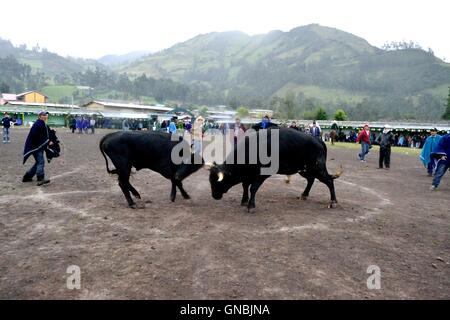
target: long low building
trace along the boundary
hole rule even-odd
[[[125,103],[94,100],[82,106],[86,110],[102,112],[120,112],[127,113],[134,112],[138,113],[159,114],[170,112],[174,109],[172,108],[166,107],[162,105],[145,105]]]

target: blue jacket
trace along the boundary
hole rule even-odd
[[[435,161],[444,161],[447,165],[450,164],[450,134],[447,134],[442,137],[437,145],[432,152],[430,156],[437,160]],[[443,156],[447,156],[447,160],[439,160],[440,156],[441,158]]]
[[[38,119],[33,125],[27,137],[24,149],[23,156],[23,165],[30,156],[34,153],[45,149],[49,142],[49,128],[43,120]]]
[[[426,140],[421,153],[420,158],[423,163],[425,167],[432,161],[431,156],[432,151],[433,151],[438,144],[441,138],[442,138],[440,135],[436,135],[433,137],[434,136],[429,136]]]

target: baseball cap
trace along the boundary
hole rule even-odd
[[[38,116],[45,115],[49,115],[49,112],[45,111],[46,110],[41,110],[38,114]]]

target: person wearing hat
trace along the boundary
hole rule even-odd
[[[12,120],[9,116],[7,112],[5,112],[4,115],[3,119],[2,117],[3,133],[3,143],[10,143],[10,141],[9,132]]]
[[[431,158],[431,154],[436,146],[437,146],[441,138],[442,137],[436,133],[438,132],[437,128],[433,128],[430,132],[430,136],[426,139],[420,156],[420,159],[424,165],[427,169],[428,176],[430,177],[433,175],[435,168],[435,163],[434,159]]]
[[[370,128],[368,124],[366,123],[363,128],[363,129],[359,134],[357,138],[356,143],[361,143],[361,153],[357,156],[359,156],[361,162],[366,162],[365,157],[369,152],[370,146],[371,146],[370,135]]]
[[[321,130],[319,126],[317,124],[315,120],[314,119],[311,129],[310,134],[314,137],[318,139],[321,139]]]
[[[383,169],[383,162],[386,169],[390,169],[391,145],[395,144],[395,140],[393,135],[391,131],[391,127],[389,125],[385,125],[384,128],[383,133],[377,138],[377,142],[378,142],[380,146],[379,163],[379,169]]]
[[[34,157],[35,161],[34,165],[27,171],[23,177],[22,182],[32,182],[35,175],[37,176],[38,186],[50,183],[50,180],[46,179],[44,169],[45,164],[44,157],[44,153],[47,146],[53,144],[50,141],[50,130],[46,123],[48,119],[48,111],[40,111],[38,115],[38,120],[33,125],[27,137],[24,149],[23,158],[23,165],[31,155]]]

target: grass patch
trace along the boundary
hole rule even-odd
[[[49,97],[49,101],[53,102],[54,103],[58,103],[62,98],[67,97],[71,97],[76,90],[76,86],[64,85],[60,86],[47,86],[42,89],[42,93],[43,93]]]
[[[402,147],[392,147],[392,153],[402,154],[417,157],[421,154],[421,149],[410,148]],[[347,149],[360,150],[361,147],[360,144],[353,143],[337,142],[333,147],[330,142],[326,142],[327,147],[331,149],[334,148],[343,148]],[[374,145],[370,152],[379,152],[379,146],[375,145]]]

